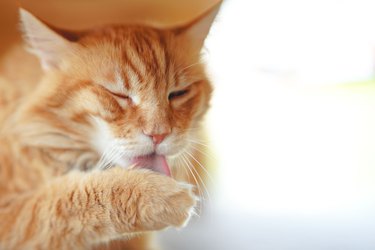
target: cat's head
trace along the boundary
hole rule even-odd
[[[44,23],[25,10],[20,11],[22,28],[31,52],[38,56],[45,72],[41,86],[36,92],[27,112],[35,135],[32,141],[39,146],[50,148],[61,154],[62,159],[80,151],[78,159],[64,159],[71,164],[91,165],[101,157],[97,167],[102,168],[114,164],[127,166],[133,163],[159,164],[162,169],[165,165],[165,157],[176,156],[187,150],[189,144],[193,141],[198,124],[208,107],[211,91],[211,87],[200,61],[200,51],[219,7],[215,6],[208,11],[188,24],[168,29],[161,29],[140,25],[111,25],[80,32],[72,32],[58,29]]]

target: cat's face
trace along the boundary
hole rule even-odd
[[[112,157],[117,163],[126,166],[132,158],[145,155],[156,154],[168,156],[177,155],[185,149],[192,138],[198,122],[207,108],[211,90],[197,55],[185,54],[181,50],[188,50],[175,39],[171,33],[142,28],[123,28],[119,27],[105,29],[82,39],[77,49],[65,59],[62,69],[57,73],[63,76],[56,93],[63,98],[52,98],[63,103],[67,101],[71,102],[68,106],[72,122],[86,124],[89,131],[88,138],[94,148],[101,154],[111,151],[116,151]],[[69,88],[69,93],[62,93]],[[63,96],[70,96],[69,100]]]
[[[126,167],[137,159],[150,155],[159,155],[164,157],[177,156],[186,150],[189,144],[194,138],[201,117],[206,112],[211,92],[211,88],[200,62],[199,51],[203,42],[201,34],[200,41],[192,41],[188,33],[192,28],[186,30],[161,30],[139,26],[110,26],[86,32],[70,40],[58,40],[61,44],[54,55],[47,51],[38,51],[38,47],[29,37],[37,55],[41,57],[43,65],[48,69],[44,81],[43,105],[36,108],[37,113],[54,117],[45,121],[73,139],[81,141],[81,150],[95,152],[102,157],[96,167],[103,168],[116,163]],[[57,144],[67,144],[57,139]],[[53,34],[63,39],[60,35]]]

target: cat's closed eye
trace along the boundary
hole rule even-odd
[[[128,96],[124,94],[120,93],[115,93],[111,91],[109,91],[110,93],[116,97],[123,99],[130,100],[132,99]]]
[[[181,90],[172,92],[168,95],[168,100],[177,99],[175,98],[181,97],[187,94],[188,92],[188,91],[186,88],[185,90]]]

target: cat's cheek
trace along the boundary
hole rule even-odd
[[[122,168],[124,169],[128,169],[132,168],[130,160],[122,157],[123,158],[118,159],[114,162],[117,166]]]
[[[187,146],[187,144],[184,139],[178,139],[170,140],[172,139],[167,139],[164,143],[160,144],[156,149],[156,153],[162,155],[171,156],[175,156],[182,152]]]

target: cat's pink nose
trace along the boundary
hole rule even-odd
[[[163,134],[148,134],[148,137],[149,135],[152,139],[155,145],[156,144],[160,144],[165,138],[168,134],[169,133],[165,133]]]

